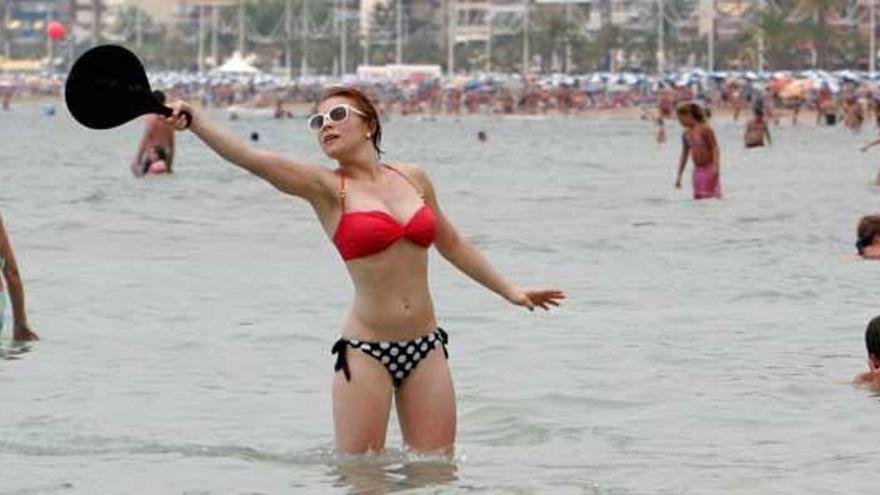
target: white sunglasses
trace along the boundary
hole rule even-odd
[[[317,132],[321,130],[327,122],[338,124],[345,122],[353,112],[354,113],[363,117],[368,117],[365,113],[347,104],[341,104],[331,108],[327,113],[316,113],[309,117],[308,122],[308,126],[311,131]]]

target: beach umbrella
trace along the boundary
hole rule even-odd
[[[788,86],[791,80],[780,78],[774,78],[769,81],[768,86],[771,91],[778,93],[784,88]]]
[[[211,74],[250,75],[255,75],[261,72],[245,60],[238,52],[234,52],[232,56],[222,65],[211,70]]]
[[[624,73],[618,78],[618,82],[622,84],[633,85],[639,83],[639,77],[634,74],[630,73]]]
[[[857,74],[853,72],[848,70],[844,70],[839,72],[835,74],[838,79],[849,82],[857,82],[861,80],[861,77]]]
[[[784,99],[793,98],[803,98],[805,94],[813,85],[813,81],[806,79],[802,79],[798,80],[794,80],[787,83],[779,92],[779,96]]]

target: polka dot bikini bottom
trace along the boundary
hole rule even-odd
[[[446,348],[448,341],[448,335],[443,329],[438,327],[434,332],[411,341],[393,342],[368,342],[355,339],[348,339],[340,338],[332,347],[331,354],[337,354],[335,371],[343,370],[347,382],[352,378],[346,358],[346,350],[348,346],[358,349],[377,360],[384,366],[391,376],[395,387],[399,387],[402,382],[431,351],[437,348],[442,348],[446,357],[448,358],[448,352]]]

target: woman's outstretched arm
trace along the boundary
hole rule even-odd
[[[457,231],[441,211],[437,202],[436,193],[430,180],[420,168],[413,166],[408,166],[403,169],[412,177],[416,179],[425,192],[425,199],[433,211],[437,221],[435,244],[439,253],[458,269],[480,284],[503,297],[509,302],[533,310],[536,305],[548,311],[550,305],[557,306],[565,296],[561,291],[553,289],[529,289],[516,286],[494,269],[484,255],[468,241],[459,235]]]
[[[310,201],[326,193],[333,194],[333,172],[319,166],[306,164],[284,158],[277,154],[252,147],[239,137],[207,118],[203,111],[196,110],[185,102],[175,101],[168,105],[174,112],[172,116],[167,118],[166,122],[178,130],[185,130],[185,120],[180,113],[185,110],[191,114],[192,120],[188,128],[221,157],[265,180],[281,191],[293,195],[302,197]]]

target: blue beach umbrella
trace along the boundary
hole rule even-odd
[[[480,87],[481,83],[477,80],[472,79],[467,81],[464,84],[463,89],[468,90],[474,90]]]

